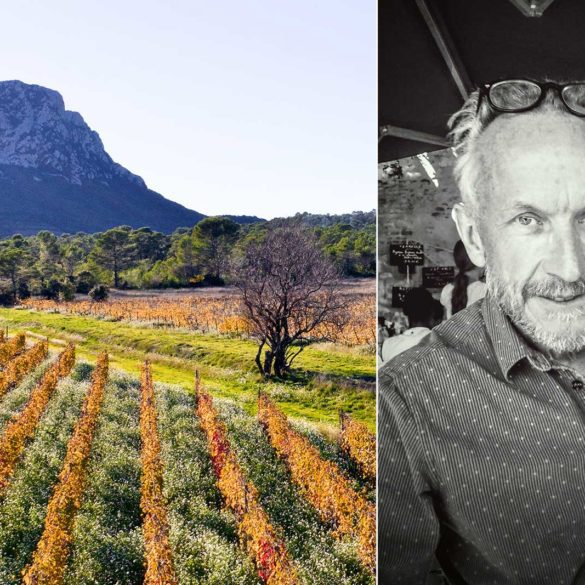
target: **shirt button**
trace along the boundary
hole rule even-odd
[[[579,380],[580,379],[576,379],[572,381],[572,386],[573,390],[579,391],[584,389],[583,388],[585,387],[583,381]]]

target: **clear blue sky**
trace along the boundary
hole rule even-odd
[[[16,79],[49,87],[62,93],[67,109],[79,111],[91,127],[99,133],[109,154],[118,162],[143,177],[150,188],[193,209],[208,214],[249,214],[271,218],[301,211],[338,213],[375,208],[376,202],[376,2],[372,0],[260,0],[218,2],[197,0],[102,0],[98,2],[66,0],[23,0],[4,5],[2,16],[0,79]]]

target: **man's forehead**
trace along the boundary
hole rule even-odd
[[[501,115],[488,126],[476,144],[475,153],[477,178],[475,184],[481,206],[489,200],[501,211],[508,213],[511,207],[535,205],[551,212],[574,211],[582,206],[582,199],[585,195],[585,166],[583,162],[585,155],[585,121],[573,115],[555,111]]]
[[[537,110],[518,114],[504,114],[497,117],[480,135],[477,146],[485,155],[491,152],[506,152],[518,147],[524,150],[536,150],[543,144],[547,146],[564,145],[571,147],[585,147],[585,120],[569,113],[555,110]]]

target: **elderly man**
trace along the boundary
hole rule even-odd
[[[509,79],[480,88],[451,120],[454,144],[458,157],[455,171],[463,201],[452,210],[459,234],[474,264],[486,267],[488,293],[485,299],[460,312],[438,327],[418,346],[393,359],[381,369],[379,381],[379,582],[384,585],[424,583],[435,558],[452,584],[585,584],[585,263],[585,83],[563,84]]]

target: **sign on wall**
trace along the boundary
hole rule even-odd
[[[424,248],[422,244],[414,241],[404,241],[390,244],[390,266],[409,266],[424,265]]]
[[[422,267],[422,276],[423,282],[422,286],[426,288],[443,288],[445,285],[453,282],[455,274],[455,270],[453,266],[431,266],[431,267]]]

